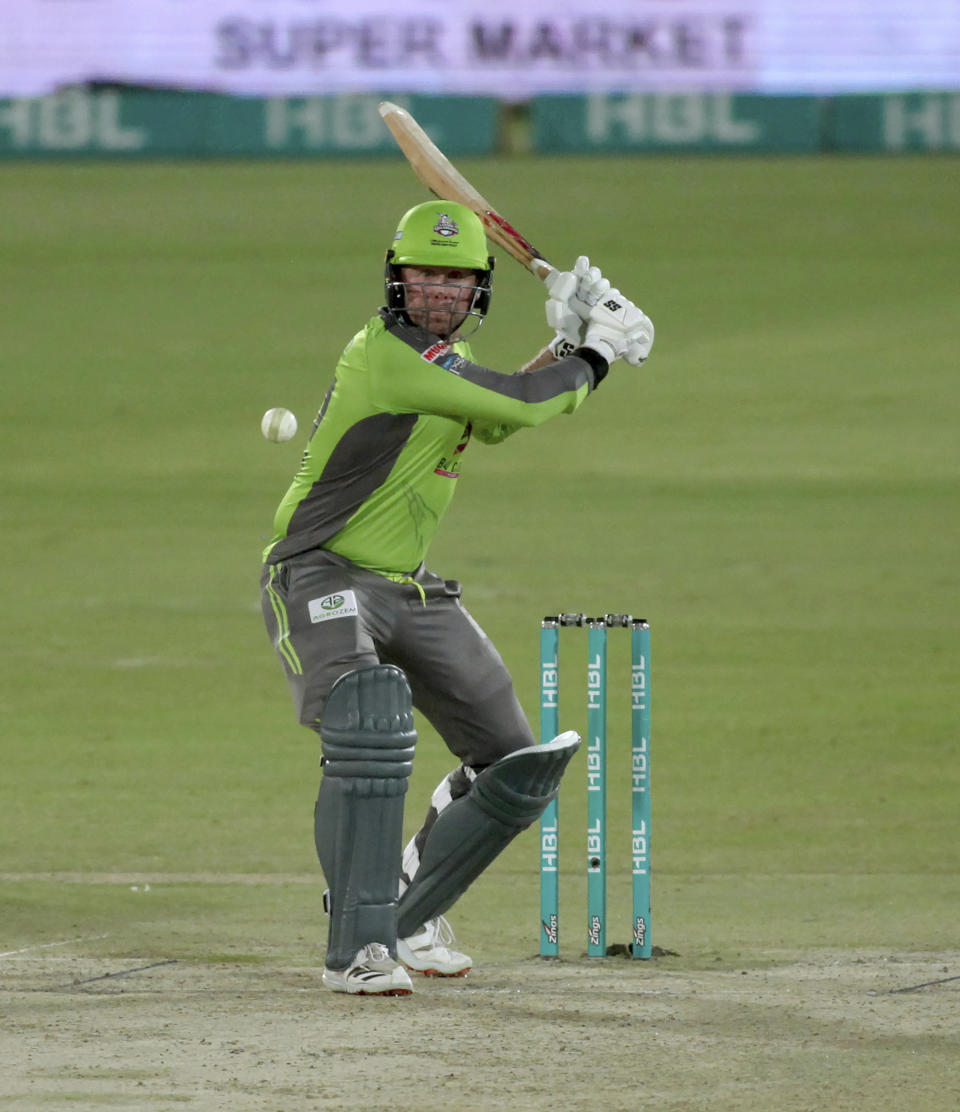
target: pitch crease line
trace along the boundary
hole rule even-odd
[[[0,953],[0,958],[26,953],[36,950],[69,945],[71,944],[95,940],[101,940],[110,936],[107,934],[103,934],[96,936],[89,936],[48,943],[35,945]]]

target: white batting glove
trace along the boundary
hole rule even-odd
[[[558,359],[569,354],[584,342],[587,322],[591,310],[610,287],[609,281],[602,276],[599,268],[590,266],[588,256],[579,256],[572,271],[552,273],[546,281],[550,297],[546,303],[546,316],[548,325],[554,329],[556,334],[549,346]]]
[[[648,357],[654,341],[654,328],[652,322],[633,302],[623,297],[618,289],[608,289],[600,302],[592,308],[586,325],[583,346],[590,347],[610,363],[622,357],[634,365],[641,365]]]
[[[549,345],[550,349],[558,359],[570,354],[574,349],[581,345],[583,338],[583,321],[571,307],[569,303],[571,298],[575,293],[577,281],[572,272],[556,272],[549,286],[551,296],[546,302],[545,309],[547,325],[555,330],[555,336]]]
[[[590,265],[589,258],[581,255],[577,260],[574,269],[574,273],[578,280],[576,294],[571,303],[571,307],[585,322],[589,317],[590,311],[607,292],[610,288],[610,282],[602,274],[598,267]]]
[[[629,347],[623,356],[624,361],[634,366],[641,366],[649,356],[654,342],[655,332],[653,323],[647,315],[640,313],[643,317],[643,323],[637,327]]]

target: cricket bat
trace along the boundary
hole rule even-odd
[[[489,240],[504,250],[545,283],[556,270],[532,244],[489,204],[450,162],[407,111],[392,102],[384,101],[378,106],[381,116],[420,181],[439,198],[460,203],[474,211],[483,223]]]

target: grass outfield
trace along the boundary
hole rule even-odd
[[[778,947],[936,952],[955,946],[960,876],[960,762],[957,758],[958,608],[960,161],[952,158],[517,159],[463,164],[464,173],[559,265],[586,251],[655,319],[658,340],[647,369],[618,366],[579,413],[496,447],[471,446],[457,498],[429,556],[435,570],[465,582],[465,602],[498,644],[535,722],[538,618],[556,609],[632,611],[650,618],[653,636],[654,943],[678,952],[677,969],[768,963]],[[12,561],[3,614],[0,952],[89,937],[100,956],[317,958],[311,811],[318,775],[316,742],[296,724],[258,614],[258,556],[304,440],[272,446],[258,432],[263,410],[285,404],[308,430],[342,346],[381,300],[381,259],[400,211],[424,198],[406,165],[390,161],[280,164],[6,165],[0,171],[2,529]],[[531,834],[511,847],[454,916],[464,949],[525,957],[537,950],[536,838]],[[506,256],[497,267],[492,316],[473,346],[498,370],[516,367],[546,339],[542,290]],[[612,941],[627,941],[627,691],[611,685],[611,827],[621,856],[611,855]],[[584,761],[572,767],[561,805],[568,957],[581,952]],[[424,726],[407,813],[411,832],[449,759]],[[580,683],[586,636],[561,644],[564,681]],[[253,902],[229,879],[275,878]],[[580,692],[565,696],[566,727],[582,727]]]

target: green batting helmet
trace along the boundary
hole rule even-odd
[[[387,306],[403,314],[406,304],[406,290],[401,271],[402,266],[434,266],[470,269],[477,273],[474,297],[468,315],[482,321],[490,305],[494,258],[487,253],[486,237],[482,222],[472,210],[459,203],[436,200],[415,206],[403,215],[396,230],[393,247],[386,252],[385,283]]]
[[[390,262],[396,265],[410,265],[460,267],[488,272],[492,267],[492,260],[488,253],[483,223],[474,212],[462,204],[438,200],[417,205],[404,214],[397,227]]]

